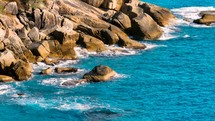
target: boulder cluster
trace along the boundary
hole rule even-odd
[[[24,3],[20,0],[5,0],[0,2],[0,77],[0,81],[6,82],[15,80],[20,81],[29,79],[32,74],[32,68],[31,63],[44,62],[51,65],[56,62],[52,62],[49,60],[59,60],[78,59],[74,47],[80,46],[80,47],[85,48],[89,51],[100,52],[107,50],[106,45],[111,45],[115,44],[121,47],[124,47],[138,49],[143,49],[147,46],[128,37],[132,36],[136,39],[146,39],[153,40],[158,38],[162,35],[162,31],[161,27],[169,24],[171,20],[175,18],[173,14],[167,9],[151,4],[134,0],[39,0],[29,3],[27,1]],[[84,77],[90,80],[95,76],[90,77],[86,75]],[[47,69],[47,73],[51,73],[51,69]],[[58,69],[57,71],[63,71]]]

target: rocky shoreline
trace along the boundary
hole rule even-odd
[[[137,0],[58,0],[44,0],[39,2],[37,1],[24,3],[18,0],[10,1],[0,1],[1,10],[0,8],[0,81],[3,82],[28,80],[32,75],[32,63],[43,62],[49,65],[57,64],[59,60],[73,60],[78,59],[77,55],[73,47],[81,47],[86,49],[90,52],[100,52],[105,51],[108,49],[105,45],[118,45],[119,47],[123,47],[137,49],[145,49],[147,46],[135,40],[141,39],[150,40],[156,40],[162,35],[163,31],[161,28],[170,24],[175,17],[168,9],[164,8]],[[84,80],[80,80],[80,84],[84,81],[91,82],[105,81],[114,76],[115,72],[108,67],[104,66],[97,66],[90,72],[83,76]],[[76,69],[60,68],[62,69],[55,69],[56,72],[70,72],[75,73]],[[49,74],[53,72],[53,68],[49,68],[42,71],[41,74]],[[128,36],[131,36],[135,39],[132,39]]]

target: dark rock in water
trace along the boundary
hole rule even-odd
[[[0,82],[10,82],[15,80],[12,78],[12,77],[4,75],[0,75]]]
[[[52,73],[53,72],[53,68],[49,68],[51,67],[48,68],[44,70],[42,70],[40,74],[48,75]]]
[[[61,68],[62,67],[57,67],[56,69],[55,67],[55,72],[58,73],[65,73],[63,72],[71,73],[69,72],[74,73],[75,73],[79,70],[76,68],[71,68],[67,67]]]
[[[110,68],[110,67],[102,65],[101,65],[94,67],[90,72],[85,74],[83,77],[85,80],[86,78],[88,82],[98,82],[107,81],[114,77],[116,74],[117,73]]]
[[[193,22],[198,24],[202,24],[209,25],[213,23],[215,23],[215,11],[202,11],[200,14],[202,17],[199,19],[194,20]]]
[[[155,39],[159,38],[162,34],[163,31],[162,30],[160,27],[148,14],[144,13],[133,19],[132,23],[131,34],[135,34],[137,36],[141,38],[148,39]]]

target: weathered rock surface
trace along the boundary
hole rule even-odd
[[[93,68],[90,72],[85,74],[83,77],[85,80],[86,78],[88,82],[100,82],[107,81],[114,77],[116,74],[117,73],[110,68],[110,67],[102,65],[98,66],[97,66]]]

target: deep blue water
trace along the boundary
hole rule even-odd
[[[8,120],[15,121],[41,121],[39,120],[48,121],[101,121],[105,120],[118,121],[211,121],[215,120],[215,50],[215,27],[198,26],[186,24],[182,22],[175,27],[173,35],[178,37],[169,40],[161,41],[156,41],[146,42],[152,45],[158,45],[153,48],[145,51],[141,51],[134,55],[126,56],[91,56],[82,59],[75,64],[67,63],[66,66],[72,67],[76,67],[84,69],[78,76],[73,74],[44,76],[36,75],[40,67],[34,66],[37,68],[32,79],[26,82],[3,84],[0,85],[0,120],[4,121]],[[60,86],[60,82],[81,77],[83,73],[90,70],[95,66],[101,64],[109,66],[121,75],[109,82],[102,83],[84,84],[73,88]],[[145,0],[171,9],[176,8],[196,6],[204,6],[204,9],[209,9],[208,6],[215,6],[215,1],[209,0],[203,2],[200,0],[191,1],[169,0],[164,1],[156,0]],[[16,93],[24,93],[25,97],[18,97]],[[183,11],[179,9],[180,12],[190,12],[190,7]],[[181,15],[177,15],[180,19],[184,17]]]

